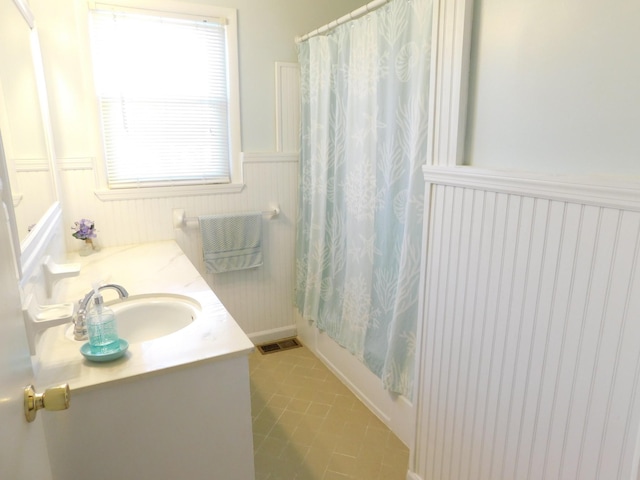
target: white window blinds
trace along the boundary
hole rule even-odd
[[[110,188],[121,188],[230,182],[230,147],[226,35],[224,22],[186,20],[113,11],[94,10],[92,14],[92,42],[96,89],[99,100],[105,151],[107,180]]]

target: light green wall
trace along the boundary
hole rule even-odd
[[[640,51],[640,2],[619,0],[608,2],[597,0],[568,1],[474,0],[474,30],[472,44],[472,69],[466,151],[468,163],[475,166],[559,173],[599,173],[629,175],[640,175]]]
[[[295,36],[304,34],[363,5],[366,0],[217,0],[213,2],[198,0],[202,3],[211,3],[218,6],[236,8],[238,12],[241,110],[242,118],[242,149],[249,152],[269,152],[275,150],[275,61],[296,62]],[[50,101],[55,145],[60,158],[97,157],[100,143],[96,127],[97,116],[90,72],[86,28],[86,0],[30,0],[36,17],[41,40]]]
[[[243,133],[243,147],[245,151],[273,151],[275,147],[274,78],[275,74],[274,65],[275,61],[297,62],[297,56],[294,40],[295,36],[302,35],[331,21],[365,4],[366,0],[217,0],[218,5],[238,9],[240,62],[241,102]]]

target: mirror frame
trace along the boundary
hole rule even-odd
[[[15,213],[11,191],[7,166],[7,162],[2,137],[2,133],[0,130],[0,198],[6,211],[7,219],[10,229],[10,239],[14,253],[18,279],[22,278],[22,266],[20,261],[21,255],[21,247],[19,242],[16,224]]]
[[[62,216],[60,184],[58,176],[49,107],[40,43],[35,21],[35,17],[30,7],[25,0],[12,0],[30,29],[30,44],[38,94],[38,100],[40,105],[42,130],[47,154],[54,198],[53,202],[26,237],[20,244],[20,257],[18,262],[21,268],[21,281],[28,280],[39,265],[40,259],[46,250],[49,238],[55,233],[55,228],[61,221]]]

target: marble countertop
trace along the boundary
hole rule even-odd
[[[39,389],[62,383],[68,383],[72,391],[88,388],[141,375],[153,374],[166,369],[183,367],[189,364],[249,354],[254,346],[175,242],[167,241],[104,249],[84,258],[75,253],[69,254],[67,260],[71,263],[81,263],[80,276],[62,280],[55,286],[54,297],[62,302],[76,302],[91,290],[93,283],[116,283],[126,288],[130,296],[154,293],[168,293],[184,295],[195,299],[202,307],[202,313],[188,326],[172,334],[145,342],[131,343],[124,357],[110,362],[91,362],[81,355],[80,348],[84,342],[71,340],[64,335],[69,324],[50,328],[43,333],[36,347],[36,354],[33,358],[35,380]],[[118,297],[111,288],[102,292],[106,302]]]

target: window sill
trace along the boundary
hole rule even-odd
[[[137,199],[162,198],[177,197],[240,193],[244,188],[244,184],[240,183],[191,186],[159,187],[133,188],[115,189],[99,189],[94,192],[97,198],[102,201],[111,201]]]

